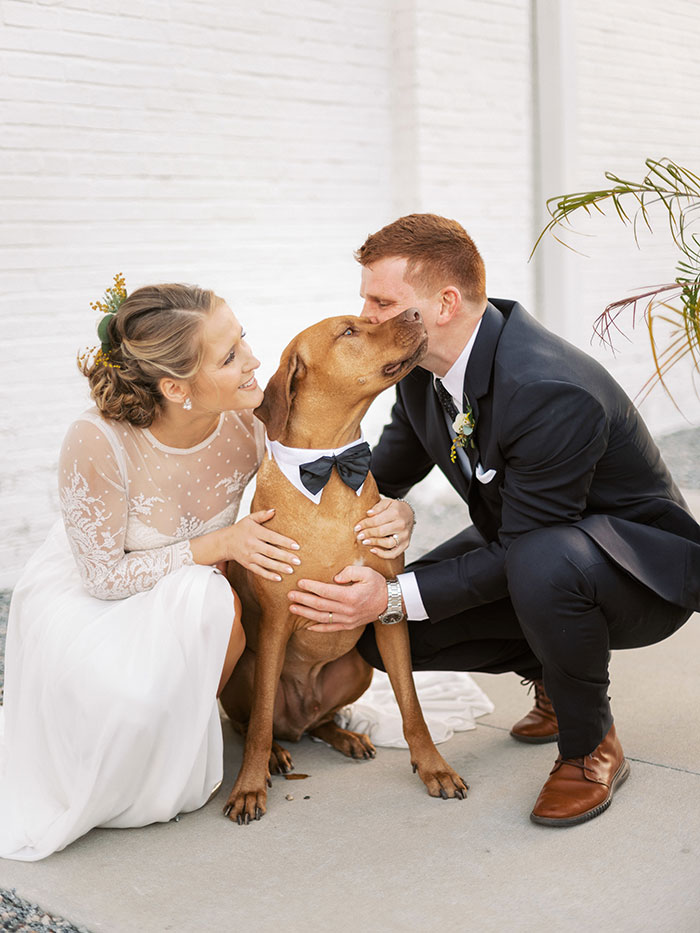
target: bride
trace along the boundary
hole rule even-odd
[[[277,580],[299,562],[296,542],[265,527],[274,511],[258,512],[235,522],[243,489],[256,472],[264,451],[264,430],[252,413],[264,396],[254,376],[258,364],[231,309],[211,291],[180,285],[148,286],[127,295],[119,275],[99,306],[101,348],[80,361],[96,404],[69,427],[59,458],[60,518],[26,567],[13,593],[8,626],[4,712],[0,708],[0,857],[34,861],[61,849],[94,827],[139,827],[202,807],[216,790],[222,779],[222,736],[216,700],[245,646],[240,603],[220,569],[231,558],[261,576]]]

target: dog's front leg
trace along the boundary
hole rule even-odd
[[[243,824],[259,819],[266,811],[267,786],[271,786],[268,768],[273,737],[273,723],[274,703],[289,636],[289,629],[277,619],[262,617],[260,626],[256,658],[251,715],[247,731],[243,761],[235,784],[223,812],[233,821]]]
[[[464,799],[467,795],[468,785],[450,766],[438,751],[427,728],[418,699],[412,674],[408,628],[405,621],[391,625],[383,625],[377,620],[374,624],[377,644],[401,712],[404,736],[409,746],[413,770],[418,772],[430,795],[436,797]]]

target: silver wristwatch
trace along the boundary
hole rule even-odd
[[[401,586],[396,578],[386,579],[388,597],[386,610],[377,617],[382,624],[394,624],[402,621],[405,617],[403,609]]]

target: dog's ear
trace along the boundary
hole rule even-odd
[[[265,389],[262,403],[254,412],[257,418],[265,424],[269,440],[276,440],[282,433],[287,425],[298,381],[305,375],[306,369],[305,364],[297,352],[291,351],[286,357],[281,360],[280,365],[269,381]]]

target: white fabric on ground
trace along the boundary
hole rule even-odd
[[[436,671],[432,672],[414,672],[414,679],[423,714],[434,742],[438,744],[448,740],[456,732],[465,731],[477,728],[474,719],[494,711],[494,705],[468,673]],[[387,674],[376,670],[370,687],[357,702],[340,710],[335,719],[342,728],[367,734],[374,745],[382,747],[408,748],[403,733],[401,717]]]

